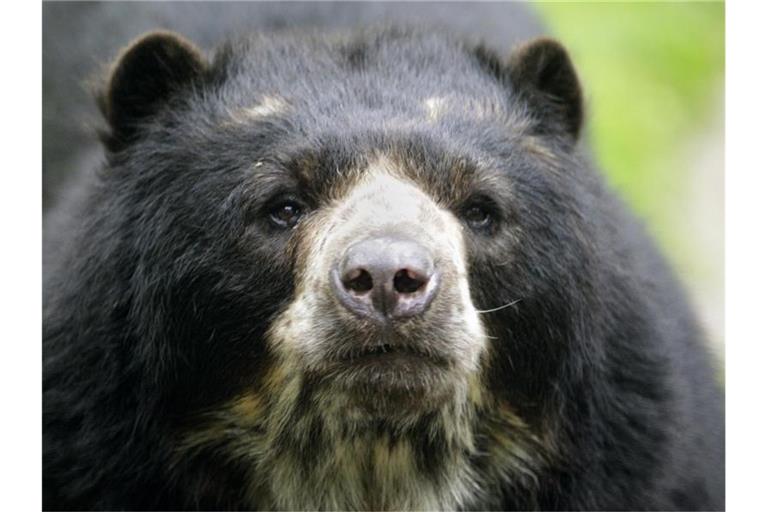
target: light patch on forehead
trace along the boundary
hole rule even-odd
[[[558,158],[551,148],[548,147],[535,136],[524,136],[522,139],[522,148],[532,154],[537,158],[547,164],[548,167],[556,169],[558,166],[559,162]]]
[[[446,100],[442,97],[432,97],[424,100],[424,106],[427,112],[427,118],[431,121],[435,121],[441,116],[442,112],[445,107]]]
[[[261,102],[245,110],[250,117],[261,117],[283,113],[287,109],[288,105],[284,99],[278,96],[264,96]]]
[[[230,113],[230,119],[223,124],[244,124],[254,120],[282,114],[288,111],[289,105],[285,99],[277,95],[264,95],[259,103],[246,108],[242,108]]]
[[[465,96],[445,95],[447,96],[435,96],[425,99],[422,104],[429,122],[434,122],[445,116],[452,114],[469,117],[480,121],[501,120],[506,118],[508,114],[506,106],[497,102],[490,98],[472,98]]]

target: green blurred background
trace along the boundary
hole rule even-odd
[[[646,222],[649,229],[672,261],[693,299],[716,354],[723,357],[724,145],[724,4],[720,2],[646,3],[603,2],[599,3],[565,2],[532,4],[552,33],[568,47],[585,89],[588,116],[587,135],[598,162],[611,183]]]

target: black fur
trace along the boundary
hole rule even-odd
[[[245,468],[209,453],[177,462],[173,453],[177,437],[201,411],[210,410],[256,384],[273,360],[263,340],[272,319],[292,300],[294,263],[289,233],[272,230],[264,220],[264,209],[272,197],[287,190],[299,191],[312,208],[322,207],[333,187],[341,186],[374,150],[389,155],[418,180],[422,188],[459,216],[466,204],[480,200],[496,207],[497,227],[486,233],[466,234],[472,296],[479,311],[514,304],[483,316],[491,338],[491,364],[484,381],[494,396],[514,409],[535,432],[546,432],[557,456],[538,469],[532,486],[489,484],[492,494],[466,508],[540,509],[715,509],[724,507],[722,396],[684,293],[642,229],[573,148],[582,123],[581,92],[565,50],[549,40],[530,43],[506,63],[492,52],[436,34],[393,29],[340,36],[287,34],[238,40],[221,48],[209,63],[174,36],[151,36],[128,51],[117,67],[102,106],[110,123],[108,162],[71,225],[70,241],[50,271],[44,293],[44,508],[118,509],[249,508],[244,500]],[[486,117],[451,108],[435,121],[424,115],[424,98],[448,96],[482,101],[504,115]],[[242,122],[237,113],[260,102],[264,95],[280,96],[290,108],[280,114]],[[181,55],[183,65],[167,67],[146,86],[143,69],[158,69],[157,53],[143,51],[160,40],[165,56]],[[502,428],[492,414],[478,417],[478,450],[473,463],[483,469],[487,432]],[[441,440],[426,436],[418,460],[426,474],[437,465]]]

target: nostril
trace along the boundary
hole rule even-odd
[[[373,287],[373,280],[371,274],[363,269],[360,268],[353,270],[346,274],[342,281],[343,286],[348,290],[351,290],[358,293],[364,293],[370,291]]]
[[[409,269],[401,269],[394,275],[394,288],[398,293],[405,294],[409,294],[417,292],[427,283],[428,279]]]

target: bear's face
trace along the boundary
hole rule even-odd
[[[269,214],[280,227],[287,208],[295,215],[294,251],[294,294],[288,307],[274,320],[267,337],[271,350],[278,355],[281,364],[317,382],[315,391],[318,401],[347,401],[347,406],[388,416],[413,411],[420,413],[438,406],[455,392],[466,391],[467,379],[477,371],[485,343],[484,331],[470,297],[462,222],[449,210],[439,205],[403,168],[381,156],[359,169],[348,169],[348,177],[335,185],[338,198],[324,201],[325,205],[307,213],[305,219],[295,219],[303,207],[299,199],[278,203]],[[480,229],[480,224],[491,222],[485,218],[475,222]]]
[[[386,431],[410,436],[392,478],[415,478],[417,437],[428,435],[429,445],[462,453],[470,448],[475,411],[506,395],[487,391],[512,384],[519,404],[536,403],[562,347],[547,345],[557,328],[560,287],[573,276],[585,227],[574,213],[577,181],[565,171],[580,124],[580,98],[573,71],[561,47],[549,41],[531,43],[504,66],[486,53],[428,37],[414,41],[396,34],[368,45],[346,42],[320,47],[250,41],[227,48],[210,64],[189,44],[170,34],[154,34],[130,46],[116,66],[101,105],[112,127],[107,141],[111,165],[104,179],[109,201],[122,206],[115,231],[135,235],[125,249],[135,310],[131,318],[154,382],[161,382],[173,417],[208,414],[204,430],[182,434],[180,453],[193,453],[208,445],[230,444],[229,453],[248,459],[257,472],[279,475],[292,442],[295,457],[312,459],[312,438],[326,436],[342,455],[362,456],[340,440]],[[298,496],[279,505],[293,508],[308,506],[450,506],[463,492],[448,480],[471,478],[455,459],[451,470],[436,468],[453,498],[438,491],[423,502],[302,501],[298,484],[272,481],[271,495]],[[530,327],[521,313],[516,324],[508,319],[523,301],[553,323]],[[241,432],[236,439],[221,440],[222,425]],[[504,374],[507,362],[524,364],[514,375]],[[552,226],[570,226],[570,232],[551,237]],[[292,65],[270,65],[282,57]]]

